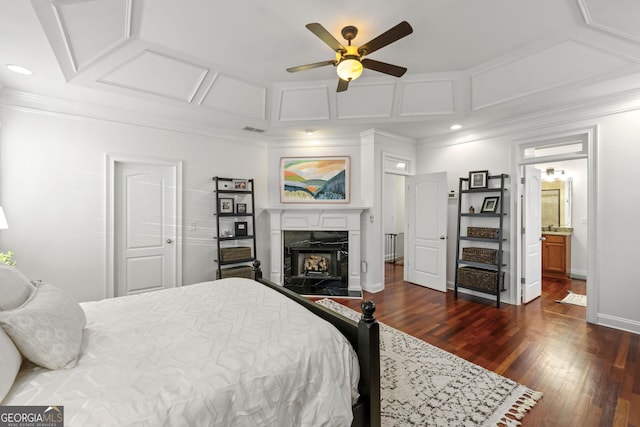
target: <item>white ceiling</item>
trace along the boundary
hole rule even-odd
[[[265,130],[265,138],[300,137],[304,129],[314,129],[319,135],[361,131],[372,127],[420,139],[451,133],[449,125],[458,122],[468,129],[509,120],[551,108],[563,108],[624,93],[633,93],[640,88],[640,4],[639,0],[401,0],[338,1],[254,0],[223,2],[198,0],[5,0],[0,3],[0,64],[19,64],[35,71],[32,77],[15,74],[0,66],[1,99],[53,99],[58,105],[95,106],[133,115],[148,115],[197,127],[242,133],[245,126]],[[409,71],[399,79],[368,70],[343,93],[336,94],[337,75],[332,65],[293,74],[285,71],[287,67],[334,59],[334,52],[304,26],[318,21],[341,42],[340,29],[353,24],[360,30],[353,44],[360,45],[406,19],[414,29],[413,34],[371,54],[370,58],[406,67]]]

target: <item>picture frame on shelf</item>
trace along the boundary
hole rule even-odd
[[[234,179],[233,182],[233,187],[235,190],[239,190],[243,191],[248,190],[248,181],[243,179]]]
[[[469,190],[476,189],[484,189],[488,188],[488,170],[481,171],[469,171]]]
[[[233,181],[228,179],[218,179],[218,190],[232,190],[233,188]]]
[[[221,198],[220,197],[219,202],[218,212],[222,214],[230,214],[234,213],[234,199],[232,198]]]
[[[497,207],[499,199],[499,196],[492,196],[488,197],[485,197],[482,205],[481,212],[482,213],[496,213],[497,211]]]
[[[235,208],[236,213],[241,214],[246,214],[247,212],[247,204],[245,203],[236,203]]]
[[[326,157],[281,157],[280,172],[280,203],[320,204],[335,203],[350,203],[350,156]]]
[[[248,234],[248,230],[247,223],[246,221],[237,221],[239,222],[235,222],[235,236],[240,236],[240,237],[249,235]]]

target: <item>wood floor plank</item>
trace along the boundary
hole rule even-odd
[[[365,293],[364,298],[377,303],[376,317],[381,321],[427,342],[544,393],[544,397],[522,420],[522,427],[557,426],[600,427],[613,426],[640,427],[640,336],[631,333],[586,323],[586,307],[556,303],[571,291],[584,294],[586,290],[585,281],[543,278],[543,296],[523,306],[502,305],[498,310],[493,301],[462,294],[455,300],[452,292],[439,292],[403,281],[402,267],[387,263],[385,290],[377,294]],[[359,308],[361,300],[335,300],[354,309]]]

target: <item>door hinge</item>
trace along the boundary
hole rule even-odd
[[[521,229],[521,234],[524,234],[522,235],[526,234],[526,229],[527,228],[523,227]]]
[[[525,184],[525,177],[521,177],[521,184]]]
[[[521,284],[524,284],[522,285],[526,284],[526,280],[525,277],[521,277]]]

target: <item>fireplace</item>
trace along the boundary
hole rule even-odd
[[[284,207],[269,209],[270,219],[271,250],[270,257],[270,280],[300,293],[312,295],[361,296],[361,240],[360,232],[362,208],[339,206],[306,206]],[[304,270],[304,257],[309,254],[325,257],[330,265],[327,270],[317,274],[307,270],[306,276],[299,277]],[[296,252],[295,261],[292,266],[292,252]],[[300,255],[303,259],[301,266],[299,259]]]
[[[300,279],[304,280],[317,278],[328,279],[341,279],[338,274],[339,250],[328,248],[291,248],[291,280],[296,279]]]
[[[284,271],[284,286],[302,294],[317,294],[340,295],[340,293],[348,293],[348,233],[344,231],[318,231],[290,230],[283,233],[284,243],[283,247]]]

